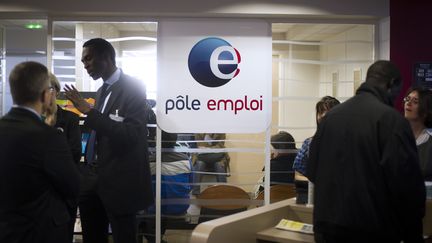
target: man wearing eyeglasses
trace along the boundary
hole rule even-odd
[[[34,62],[25,62],[17,65],[12,71],[9,80],[14,106],[0,121],[0,242],[39,243],[63,243],[70,242],[69,231],[69,224],[72,218],[67,201],[76,200],[79,189],[79,183],[78,172],[73,160],[65,138],[58,130],[44,123],[41,116],[55,101],[54,91],[49,82],[48,70],[44,65]]]

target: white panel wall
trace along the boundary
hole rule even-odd
[[[322,68],[322,79],[320,85],[320,96],[327,95],[332,95],[343,100],[354,95],[355,93],[355,89],[359,84],[354,82],[354,71],[359,71],[361,75],[361,80],[364,81],[367,69],[374,59],[374,40],[373,35],[374,33],[372,25],[360,25],[345,32],[329,38],[324,41],[329,42],[337,42],[334,44],[323,45],[321,48],[321,60],[330,62]],[[337,83],[333,85],[335,75]],[[330,90],[330,82],[332,86],[332,93]],[[335,61],[340,63],[331,64]],[[356,63],[352,63],[354,60]]]
[[[379,48],[378,59],[385,60],[389,60],[390,58],[390,19],[389,17],[381,20],[379,24]]]
[[[280,56],[281,60],[279,63],[279,100],[279,126],[286,127],[281,129],[286,131],[292,134],[296,141],[302,141],[313,133],[315,125],[315,105],[318,94],[319,88],[318,84],[320,79],[320,66],[316,64],[310,64],[300,63],[304,60],[318,61],[320,57],[319,46],[297,45],[281,45],[278,50],[282,53]],[[296,147],[300,147],[299,143]]]

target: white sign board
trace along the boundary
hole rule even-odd
[[[181,19],[179,20],[162,20],[158,25],[158,77],[157,100],[157,122],[161,129],[168,132],[185,133],[253,133],[263,132],[269,127],[271,118],[271,72],[272,56],[271,27],[268,22],[256,20],[235,20]]]

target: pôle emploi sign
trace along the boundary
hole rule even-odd
[[[272,59],[271,29],[270,24],[264,21],[238,20],[176,19],[178,20],[162,20],[158,25],[158,72],[157,117],[158,124],[163,131],[180,133],[255,133],[265,131],[270,124],[271,116],[271,69]]]

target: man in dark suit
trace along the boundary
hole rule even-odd
[[[76,200],[79,190],[79,174],[73,160],[65,138],[58,130],[47,125],[43,122],[41,116],[56,100],[49,82],[47,68],[40,63],[32,62],[25,62],[17,65],[12,71],[9,80],[14,106],[0,121],[0,242],[17,243],[65,243],[70,242],[68,230],[71,219],[68,202]]]
[[[78,110],[87,115],[84,124],[93,130],[87,143],[86,156],[86,164],[83,169],[84,179],[79,201],[79,206],[83,231],[83,239],[85,243],[107,243],[108,223],[110,223],[115,243],[127,243],[136,242],[136,212],[148,207],[153,202],[150,171],[148,161],[146,119],[147,121],[145,92],[136,86],[136,81],[116,67],[114,49],[110,43],[103,39],[97,38],[85,42],[83,46],[82,61],[87,72],[94,80],[102,78],[105,84],[97,91],[95,107],[91,107],[80,95],[74,86],[65,86],[65,94],[74,104]]]

